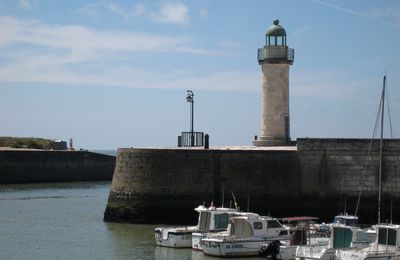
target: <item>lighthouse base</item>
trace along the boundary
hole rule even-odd
[[[258,139],[253,141],[253,145],[256,146],[287,146],[292,144],[290,137],[289,138],[285,137],[263,136],[259,136]]]

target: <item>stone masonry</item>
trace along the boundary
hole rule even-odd
[[[370,149],[370,139],[297,139],[297,149],[283,147],[259,148],[191,149],[147,149],[141,148],[119,149],[109,198],[104,218],[106,221],[139,223],[189,224],[195,222],[196,214],[193,209],[204,201],[208,206],[212,200],[218,206],[222,205],[222,192],[224,191],[224,205],[229,206],[232,202],[232,192],[234,193],[239,205],[243,210],[247,210],[247,199],[249,203],[249,211],[280,217],[306,215],[316,216],[325,221],[331,221],[333,216],[345,210],[349,213],[354,213],[360,189],[362,193],[359,210],[360,222],[371,223],[376,222],[377,208],[378,141],[374,141]],[[386,220],[390,214],[390,200],[395,205],[400,201],[400,139],[384,141],[382,219]],[[400,221],[400,208],[394,206],[394,221]]]

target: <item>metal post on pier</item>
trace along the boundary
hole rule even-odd
[[[192,90],[187,90],[187,92],[186,101],[190,103],[190,131],[191,135],[190,138],[190,142],[192,147],[195,146],[194,133],[194,95]]]

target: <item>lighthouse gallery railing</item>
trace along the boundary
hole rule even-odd
[[[284,59],[290,61],[294,61],[294,49],[286,47],[287,46],[266,46],[266,47],[258,49],[258,62],[271,59]]]

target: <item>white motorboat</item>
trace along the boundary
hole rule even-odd
[[[226,236],[229,234],[227,230],[229,223],[229,219],[237,214],[241,214],[237,210],[232,208],[224,210],[224,208],[218,208],[219,212],[214,214],[213,210],[208,212],[209,216],[205,218],[207,223],[204,225],[209,228],[200,229],[192,233],[192,249],[202,251],[204,242],[203,243],[202,239],[208,237],[222,236]]]
[[[313,259],[326,260],[336,260],[336,253],[338,249],[351,248],[364,248],[369,246],[371,244],[368,242],[362,243],[357,240],[357,227],[354,227],[341,224],[333,224],[332,227],[329,243],[325,244],[313,244],[301,246],[298,246],[296,252],[296,260],[309,260]]]
[[[209,255],[225,257],[232,256],[246,256],[259,255],[262,247],[267,241],[278,240],[288,240],[290,237],[289,228],[283,226],[276,218],[261,216],[255,213],[240,213],[240,215],[231,217],[229,221],[230,223],[228,230],[229,235],[225,236],[203,238],[204,245],[203,250],[204,254]]]
[[[204,243],[203,239],[208,238],[215,238],[228,237],[230,234],[228,229],[230,224],[228,224],[227,229],[222,231],[214,230],[212,230],[208,232],[193,232],[192,235],[192,249],[202,251],[204,246]],[[228,215],[228,219],[234,216],[247,216],[245,215],[249,213],[243,212],[229,212]]]
[[[346,248],[338,250],[336,254],[338,259],[347,260],[387,260],[400,259],[400,225],[386,224],[380,224],[376,226],[377,235],[375,241],[370,247],[358,248]]]
[[[307,245],[323,246],[327,247],[329,241],[329,237],[324,233],[316,232],[315,227],[314,221],[318,219],[314,217],[290,217],[282,219],[282,221],[287,222],[290,226],[290,233],[291,237],[288,243],[281,243],[277,244],[276,241],[269,242],[268,244],[264,244],[262,250],[261,255],[266,257],[267,259],[290,260],[294,260],[296,256],[296,251],[298,246]]]
[[[374,242],[376,237],[376,231],[373,229],[364,229],[359,227],[358,216],[352,215],[350,215],[346,213],[347,214],[341,214],[334,217],[334,220],[330,227],[332,228],[332,225],[336,224],[340,224],[352,227],[357,227],[354,231],[356,232],[354,238],[352,242],[355,246],[357,243],[361,245],[355,247],[362,247],[366,245],[370,244]]]
[[[161,246],[179,248],[188,248],[192,247],[192,233],[216,232],[226,230],[228,225],[229,215],[230,214],[238,210],[231,208],[217,208],[212,205],[208,208],[202,205],[194,209],[199,213],[198,222],[196,226],[180,227],[159,227],[155,229],[155,240],[157,245]]]

